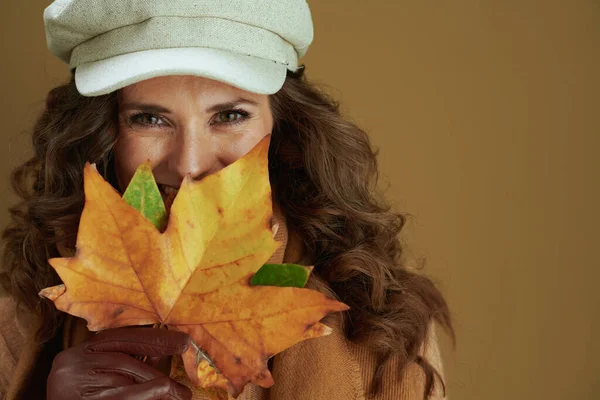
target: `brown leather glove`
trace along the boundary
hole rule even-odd
[[[190,344],[189,336],[182,332],[167,330],[135,327],[111,329],[100,332],[82,343],[59,353],[54,360],[47,384],[47,400],[115,400],[119,399],[136,400],[164,399],[175,400],[191,400],[192,394],[190,389],[173,380],[158,370],[131,356],[146,356],[155,361],[162,357],[184,353]]]

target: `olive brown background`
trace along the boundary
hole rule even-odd
[[[451,399],[486,400],[527,399],[600,399],[600,292],[599,285],[600,159],[600,1],[354,0],[309,0],[315,25],[315,40],[304,60],[309,78],[324,85],[341,103],[344,114],[369,132],[379,152],[383,186],[396,209],[412,214],[404,235],[412,260],[426,260],[424,272],[435,278],[453,309],[459,345],[452,351],[447,337],[441,336]],[[34,120],[41,110],[48,90],[66,80],[68,68],[46,50],[42,16],[47,0],[0,0],[0,176],[0,224],[3,228],[8,220],[7,207],[15,201],[8,184],[8,172],[30,155],[29,135]]]

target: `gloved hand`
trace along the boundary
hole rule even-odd
[[[111,329],[99,333],[78,345],[60,352],[55,358],[47,382],[47,400],[148,400],[153,399],[190,400],[192,396],[191,390],[175,381],[155,368],[131,356],[146,356],[155,361],[165,356],[183,354],[190,344],[189,336],[182,332],[158,329],[135,327]]]

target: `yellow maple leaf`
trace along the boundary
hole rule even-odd
[[[89,329],[94,331],[125,326],[161,323],[189,334],[198,348],[192,347],[183,355],[184,364],[191,381],[199,386],[225,389],[236,398],[248,382],[268,388],[274,383],[267,366],[267,359],[304,339],[326,335],[331,331],[319,322],[327,313],[349,309],[346,305],[328,298],[319,292],[303,288],[249,285],[251,277],[271,256],[280,245],[273,237],[271,227],[272,207],[267,158],[270,135],[245,156],[222,170],[197,182],[186,176],[171,207],[166,230],[162,233],[139,212],[124,202],[119,193],[99,175],[94,166],[87,164],[84,170],[85,205],[81,217],[74,256],[48,260],[65,284],[43,289],[39,294],[52,300],[58,309],[87,320]]]

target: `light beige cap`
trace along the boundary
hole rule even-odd
[[[56,0],[43,11],[48,49],[75,70],[75,78],[78,91],[85,96],[103,95],[137,82],[159,76],[170,75],[195,75],[221,81],[248,91],[263,94],[273,94],[283,86],[287,70],[297,71],[299,58],[304,56],[313,40],[314,32],[310,10],[306,0]]]

